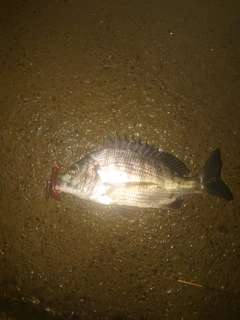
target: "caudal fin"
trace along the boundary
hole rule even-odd
[[[201,188],[202,192],[215,196],[223,198],[227,200],[233,200],[233,196],[230,190],[227,186],[221,179],[221,171],[222,165],[221,158],[220,149],[216,149],[211,155],[203,167],[200,171],[197,176],[201,181]]]

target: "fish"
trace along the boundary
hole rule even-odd
[[[47,184],[47,199],[50,195],[57,200],[61,199],[60,194],[61,192],[74,195],[82,199],[91,201],[99,204],[111,206],[123,216],[131,220],[134,212],[143,208],[150,208],[164,210],[176,210],[180,208],[184,200],[184,196],[195,193],[202,193],[228,200],[233,200],[233,196],[229,188],[221,179],[221,171],[222,165],[220,149],[216,149],[210,156],[204,165],[196,175],[189,177],[189,170],[181,160],[174,156],[158,148],[157,149],[147,143],[143,143],[140,139],[136,140],[133,138],[128,139],[126,134],[122,140],[117,133],[114,139],[108,138],[101,149],[91,152],[71,166],[57,177],[58,168],[54,167],[50,183]]]

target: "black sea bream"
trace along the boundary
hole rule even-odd
[[[185,165],[177,158],[138,140],[123,138],[125,139],[121,139],[117,135],[114,140],[108,139],[102,149],[90,153],[82,159],[69,167],[65,172],[58,177],[56,181],[52,178],[50,194],[59,201],[61,192],[72,194],[80,198],[106,205],[114,206],[119,212],[126,215],[130,210],[135,211],[140,208],[158,208],[166,210],[178,209],[182,203],[182,197],[188,194],[197,193],[204,193],[229,200],[233,199],[232,193],[227,186],[221,179],[221,160],[220,149],[215,150],[211,155],[201,170],[194,177],[186,177],[189,171]]]

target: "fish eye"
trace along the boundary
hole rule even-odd
[[[78,170],[78,167],[75,165],[73,165],[69,168],[68,173],[73,176],[74,175],[75,175]]]

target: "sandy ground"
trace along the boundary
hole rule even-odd
[[[83,1],[49,1],[11,0],[2,3],[0,16],[1,90],[0,108],[1,112],[1,176],[0,288],[1,308],[0,319],[51,319],[55,316],[68,319],[237,319],[240,311],[240,240],[239,233],[240,130],[239,121],[240,81],[239,77],[240,63],[240,1],[165,1],[161,0]],[[134,223],[130,223],[108,208],[92,204],[67,195],[59,203],[54,200],[45,202],[45,182],[49,178],[52,166],[57,162],[69,165],[100,146],[106,136],[114,136],[116,131],[121,135],[134,135],[179,157],[195,175],[214,149],[221,147],[223,164],[222,177],[233,192],[233,202],[201,195],[187,197],[181,209],[174,213],[157,210],[140,210]],[[163,276],[184,280],[212,287],[220,290],[201,289],[161,277]]]

